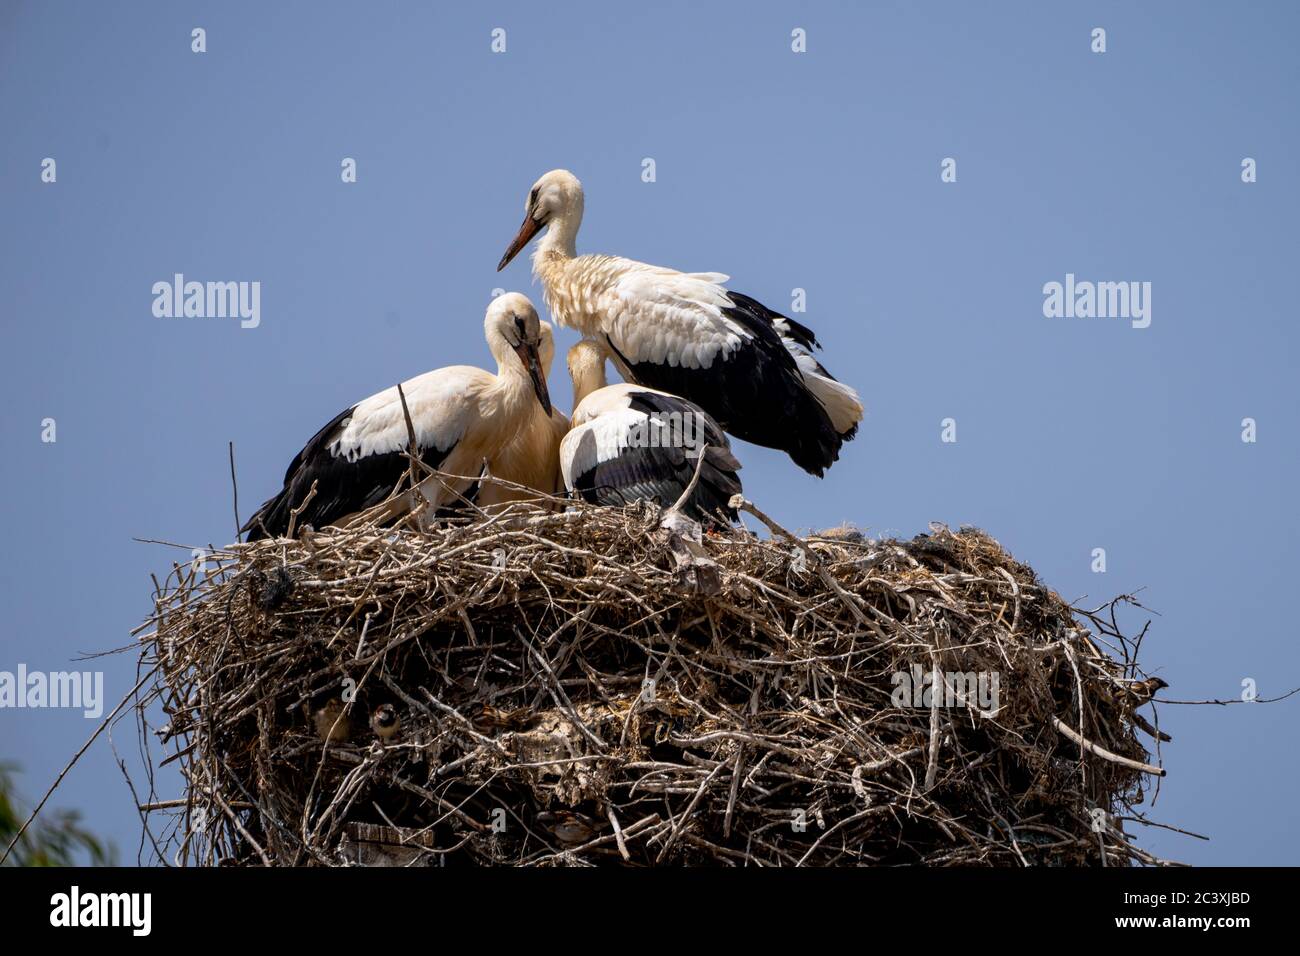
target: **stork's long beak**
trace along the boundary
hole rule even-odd
[[[537,346],[525,343],[516,347],[516,351],[527,370],[531,379],[535,393],[542,407],[549,417],[552,412],[552,406],[540,360]]]
[[[541,228],[540,224],[528,213],[517,234],[500,261],[497,268],[498,272],[505,268]]]

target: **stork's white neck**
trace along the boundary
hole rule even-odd
[[[583,215],[583,206],[580,198],[563,211],[551,215],[545,233],[538,242],[534,256],[534,264],[540,259],[548,257],[573,258],[576,254],[576,239]]]
[[[589,395],[607,385],[605,370],[605,357],[603,351],[584,342],[574,347],[572,360],[570,362],[570,373],[573,386],[574,402],[574,409]]]
[[[485,417],[509,419],[526,411],[529,401],[536,401],[531,377],[517,354],[507,341],[501,336],[494,336],[490,347],[497,364],[496,380],[484,394],[486,402],[482,412]]]

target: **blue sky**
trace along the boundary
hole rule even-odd
[[[782,310],[801,287],[830,369],[859,388],[869,411],[860,435],[820,483],[772,451],[738,444],[747,494],[789,527],[820,527],[844,521],[910,537],[934,521],[982,526],[1067,598],[1096,602],[1135,589],[1158,614],[1143,651],[1177,699],[1236,698],[1248,678],[1268,697],[1300,684],[1292,595],[1297,568],[1297,418],[1295,298],[1300,9],[1290,3],[899,3],[420,4],[3,3],[0,7],[0,305],[3,323],[4,608],[0,669],[67,670],[80,655],[122,645],[150,608],[150,575],[187,556],[133,538],[224,544],[233,530],[226,442],[235,442],[243,515],[274,491],[290,455],[346,404],[433,366],[488,363],[480,323],[493,288],[521,289],[541,301],[523,261],[494,273],[536,176],[562,165],[584,180],[588,205],[578,248],[732,276],[732,286]],[[1202,864],[1297,863],[1295,738],[1300,699],[1279,705],[1162,709],[1167,770],[1153,817],[1212,837],[1210,843],[1148,830],[1140,843],[1160,854]],[[35,799],[94,727],[76,711],[0,710],[0,758],[21,762],[23,793]],[[53,803],[78,808],[132,860],[140,826],[110,749],[100,742],[69,777]],[[153,317],[151,286],[179,272],[198,280],[261,282],[261,323]],[[1152,323],[1044,317],[1042,286],[1070,272],[1082,280],[1151,282]],[[134,658],[100,660],[112,703],[134,684]],[[121,725],[115,743],[129,764],[137,761],[133,728]],[[357,159],[358,182],[341,183],[342,158]],[[1107,52],[1090,52],[1092,28],[1107,29]],[[191,53],[192,28],[207,30],[207,53]],[[1257,160],[1258,182],[1241,182],[1242,158]],[[943,158],[957,159],[957,182],[940,182]],[[807,30],[807,53],[791,52],[792,29]],[[956,419],[957,443],[940,441],[942,419]],[[57,183],[41,182],[43,158],[57,160]],[[1244,417],[1259,423],[1256,443],[1240,440]],[[44,418],[57,420],[57,443],[41,442]],[[496,27],[506,29],[506,53],[489,48]],[[655,159],[657,182],[641,181],[644,158]],[[1097,547],[1106,548],[1107,572],[1091,571]],[[567,408],[563,375],[552,393]]]

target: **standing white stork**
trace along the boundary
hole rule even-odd
[[[474,502],[485,510],[513,501],[533,500],[537,497],[525,489],[552,495],[563,490],[559,464],[559,446],[570,425],[569,418],[558,409],[548,410],[531,404],[528,419],[502,449],[487,462],[490,476],[525,487],[514,488],[492,482],[482,482]],[[551,325],[541,321],[538,353],[543,378],[548,381],[555,354],[555,348]]]
[[[569,349],[568,366],[573,383],[575,405],[570,430],[561,443],[559,457],[565,488],[588,501],[604,505],[620,505],[639,500],[652,500],[667,508],[673,506],[689,486],[699,465],[699,479],[682,509],[687,515],[707,525],[719,522],[719,514],[734,522],[737,515],[727,502],[743,490],[736,472],[742,466],[732,454],[725,434],[701,408],[679,397],[634,384],[605,385],[606,345],[586,338]]]
[[[497,267],[501,271],[541,229],[547,228],[533,256],[533,273],[543,284],[546,303],[556,321],[609,344],[613,361],[625,379],[689,399],[708,411],[724,429],[744,440],[785,451],[801,467],[819,477],[837,459],[842,443],[854,437],[864,410],[855,390],[836,381],[811,353],[819,345],[812,330],[746,296],[725,289],[726,276],[718,273],[684,273],[619,257],[576,254],[575,243],[585,204],[579,180],[566,170],[553,170],[540,178],[529,193],[524,222]]]
[[[534,401],[549,415],[551,406],[540,362],[541,323],[532,302],[520,293],[507,293],[492,300],[484,321],[485,338],[499,368],[496,375],[473,366],[451,366],[424,373],[402,384],[420,458],[425,464],[453,476],[479,475],[484,460],[496,455],[530,417]],[[297,524],[320,528],[382,502],[391,494],[408,468],[409,434],[399,392],[394,386],[368,398],[341,413],[322,428],[293,459],[286,472],[283,489],[260,508],[245,525],[249,540],[287,534],[292,510],[301,508]],[[432,516],[439,506],[453,501],[470,482],[446,482],[430,476],[419,487]],[[417,500],[408,492],[401,506],[409,511]]]

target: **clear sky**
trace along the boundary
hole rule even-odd
[[[908,537],[935,521],[981,525],[1066,597],[1095,602],[1135,589],[1158,614],[1143,651],[1176,699],[1237,698],[1247,678],[1267,697],[1300,684],[1294,598],[1298,564],[1296,322],[1300,6],[1290,3],[419,3],[20,3],[0,1],[0,313],[3,317],[3,609],[0,669],[68,670],[79,655],[122,645],[150,608],[150,576],[189,556],[131,539],[223,544],[233,536],[227,441],[235,442],[243,515],[276,489],[288,460],[321,424],[352,402],[430,367],[489,363],[480,325],[493,288],[521,289],[542,303],[523,260],[495,274],[533,179],[554,166],[571,168],[585,183],[588,208],[578,248],[731,275],[733,287],[784,311],[801,288],[831,371],[860,388],[869,410],[860,435],[822,482],[776,453],[738,443],[747,494],[790,527],[821,527],[845,521]],[[1162,708],[1168,772],[1152,815],[1213,840],[1146,830],[1140,843],[1159,854],[1203,864],[1300,863],[1295,736],[1300,698],[1282,704]],[[23,794],[36,799],[95,725],[77,711],[0,710],[0,758],[21,762]],[[111,751],[101,740],[55,795],[134,859],[140,825]],[[261,282],[260,323],[154,317],[152,285],[180,273],[193,280]],[[1077,280],[1151,282],[1150,327],[1115,318],[1045,318],[1043,286]],[[111,705],[134,684],[134,655],[99,660]],[[137,761],[129,722],[114,737],[124,760]],[[357,160],[357,183],[341,182],[343,158]],[[205,28],[207,52],[192,53],[192,28]],[[957,182],[940,181],[943,159],[956,159]],[[1091,52],[1093,28],[1106,29],[1106,53]],[[1257,421],[1257,441],[1242,442],[1242,419]],[[1245,157],[1256,160],[1257,183],[1241,181]],[[793,29],[806,30],[806,53],[791,51]],[[56,160],[56,182],[42,182],[43,159]],[[956,420],[956,443],[940,440],[946,418]],[[493,29],[505,29],[506,52],[492,52]],[[1106,573],[1094,573],[1094,548],[1106,549]],[[562,374],[552,393],[567,408]]]

